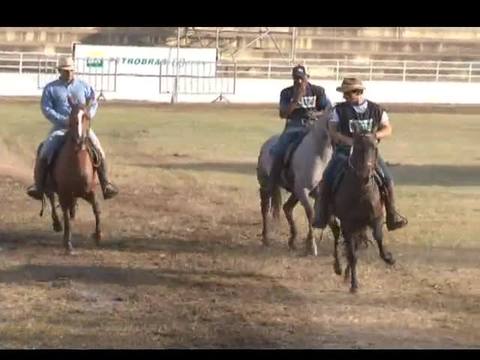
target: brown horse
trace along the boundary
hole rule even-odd
[[[345,270],[345,279],[351,278],[351,292],[357,292],[358,284],[356,272],[357,252],[358,246],[367,239],[367,227],[373,228],[373,236],[378,245],[380,257],[389,265],[395,264],[391,253],[385,251],[383,244],[383,204],[379,187],[374,177],[378,154],[377,142],[373,134],[354,133],[352,151],[348,159],[348,166],[337,190],[334,195],[333,206],[333,214],[340,219],[342,232],[345,242],[348,264]],[[335,272],[341,276],[341,269],[338,254],[338,239],[336,239],[334,251],[335,261]]]
[[[93,236],[97,246],[101,240],[100,217],[100,209],[95,195],[96,177],[96,164],[94,164],[95,155],[92,155],[91,146],[89,145],[88,134],[90,127],[89,106],[85,105],[74,103],[70,97],[68,100],[72,109],[69,119],[69,129],[65,136],[65,142],[57,157],[52,170],[52,176],[49,188],[58,194],[59,202],[63,213],[64,225],[64,245],[67,254],[72,254],[73,248],[71,241],[71,231],[70,220],[75,218],[75,210],[77,198],[82,198],[91,204],[95,216],[96,226]],[[55,199],[53,191],[48,191],[47,195],[52,206],[52,212],[53,226],[56,231],[61,231],[62,228],[56,213]]]

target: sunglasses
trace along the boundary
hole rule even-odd
[[[349,91],[344,93],[346,96],[357,95],[363,94],[363,90],[351,90],[353,91]]]

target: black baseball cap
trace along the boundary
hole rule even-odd
[[[305,79],[309,76],[308,75],[304,66],[302,65],[296,65],[292,70],[292,77],[294,78],[299,77],[303,79]]]

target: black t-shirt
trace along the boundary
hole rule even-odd
[[[325,93],[325,91],[323,87],[308,83],[306,87],[306,91],[304,96],[300,98],[301,108],[295,108],[288,118],[294,123],[299,123],[308,116],[308,112],[314,110],[320,111],[326,108],[331,104]],[[280,107],[288,107],[294,96],[294,86],[290,86],[282,90],[280,96]]]

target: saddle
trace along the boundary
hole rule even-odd
[[[47,165],[47,177],[45,185],[47,189],[52,190],[55,188],[55,184],[53,182],[53,174],[52,172],[54,168],[57,158],[60,152],[64,145],[64,144],[58,148],[54,153],[51,160]],[[101,162],[101,156],[95,148],[88,137],[86,142],[87,146],[87,150],[92,161],[95,170],[100,166]],[[37,148],[37,157],[38,157],[43,146],[45,142],[41,142]]]

